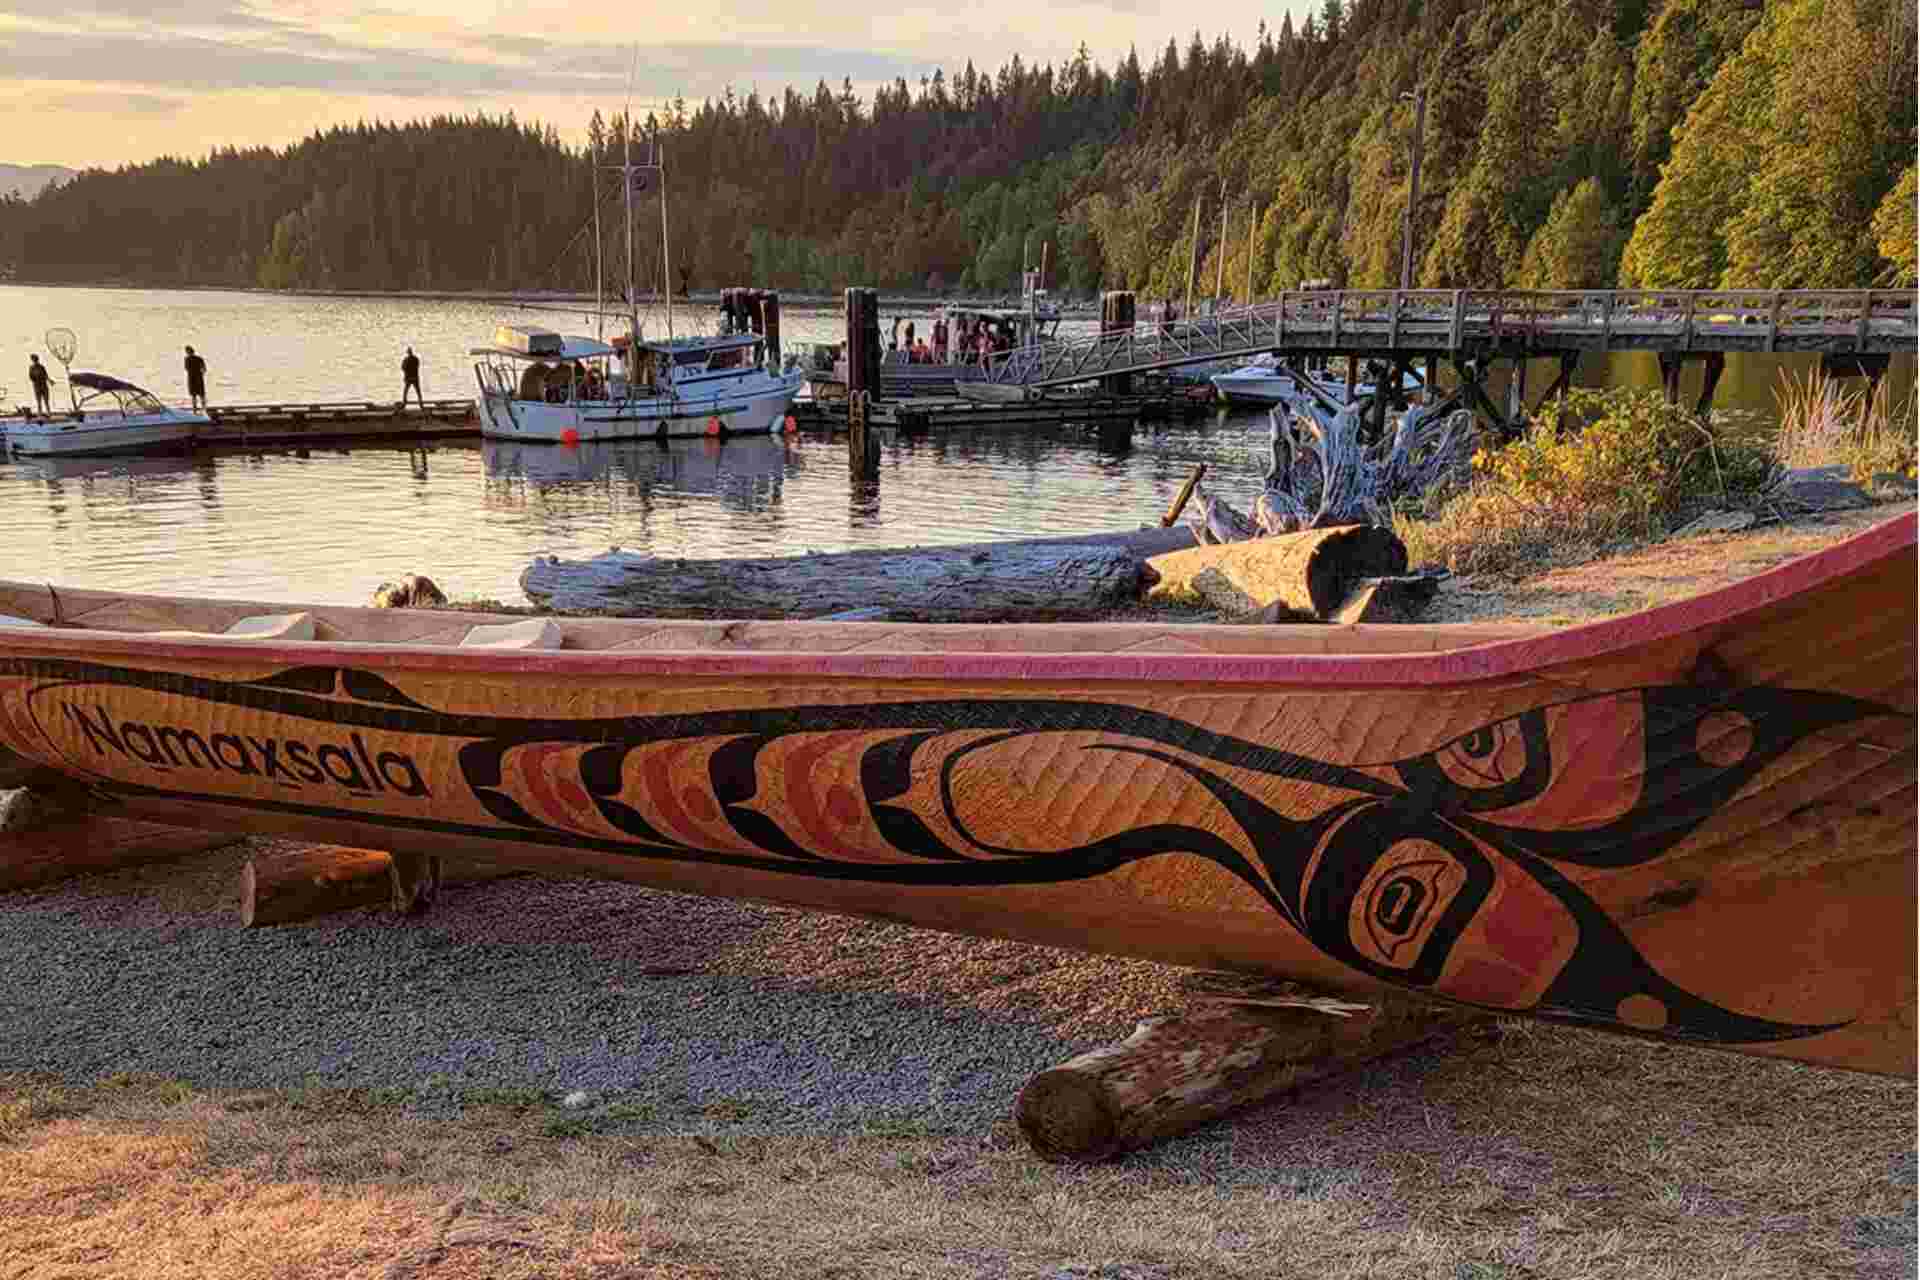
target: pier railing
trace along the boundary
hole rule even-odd
[[[1385,356],[1514,357],[1579,351],[1896,353],[1914,351],[1920,330],[1914,290],[1770,290],[1330,290],[1286,291],[1274,299],[1172,324],[1139,323],[1128,329],[1020,348],[991,357],[988,382],[1044,386],[1278,351],[1318,351]]]

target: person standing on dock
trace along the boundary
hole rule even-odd
[[[43,415],[50,412],[50,377],[46,367],[41,363],[37,354],[31,354],[28,375],[35,397],[37,412]]]
[[[933,356],[935,362],[943,364],[948,363],[948,326],[944,317],[935,318],[932,328]]]
[[[425,407],[420,381],[420,360],[409,345],[400,366],[403,377],[403,392],[400,404],[403,409],[407,401],[407,392],[412,392],[420,408],[424,411]]]
[[[192,409],[205,410],[207,406],[207,397],[205,380],[206,362],[196,354],[192,345],[186,345],[184,365]]]

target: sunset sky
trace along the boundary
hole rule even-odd
[[[424,0],[392,8],[321,0],[79,0],[0,0],[0,162],[110,166],[171,154],[198,157],[217,145],[284,145],[329,124],[482,111],[551,123],[577,143],[593,110],[617,111],[625,101],[637,43],[634,101],[644,107],[682,94],[692,103],[732,87],[768,95],[850,75],[862,93],[899,75],[915,85],[938,66],[953,74],[971,57],[977,69],[992,70],[1016,52],[1031,63],[1063,63],[1081,41],[1109,69],[1134,43],[1149,63],[1171,35],[1185,47],[1200,7],[1136,0],[1039,6],[1014,0],[879,6],[857,16],[824,0],[721,0],[705,5],[583,4],[576,0]],[[1284,8],[1299,18],[1313,5],[1229,0],[1206,8],[1200,31],[1208,42],[1222,31],[1251,46],[1262,18],[1277,25]]]

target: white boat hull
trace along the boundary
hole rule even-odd
[[[156,450],[189,446],[201,427],[211,423],[207,416],[169,411],[164,414],[146,414],[122,419],[115,415],[89,416],[79,421],[57,418],[9,422],[6,427],[6,445],[21,455],[64,457]]]
[[[1210,380],[1218,393],[1229,400],[1253,403],[1277,404],[1287,395],[1298,391],[1298,385],[1287,374],[1270,371],[1237,370],[1233,372],[1215,375]]]
[[[515,399],[489,391],[476,403],[482,434],[491,438],[560,443],[626,439],[656,439],[779,432],[805,375],[795,372],[778,377],[768,376],[741,387],[720,390],[714,394],[622,401],[581,401],[559,404]]]

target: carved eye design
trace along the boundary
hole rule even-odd
[[[1508,720],[1477,729],[1442,748],[1436,755],[1443,772],[1456,785],[1473,788],[1503,785],[1520,776],[1526,768],[1526,745],[1514,720]]]
[[[1444,812],[1482,812],[1505,808],[1532,799],[1545,789],[1551,779],[1553,764],[1545,711],[1535,710],[1475,729],[1421,757],[1399,764],[1399,771],[1410,789],[1430,796],[1437,810]]]

